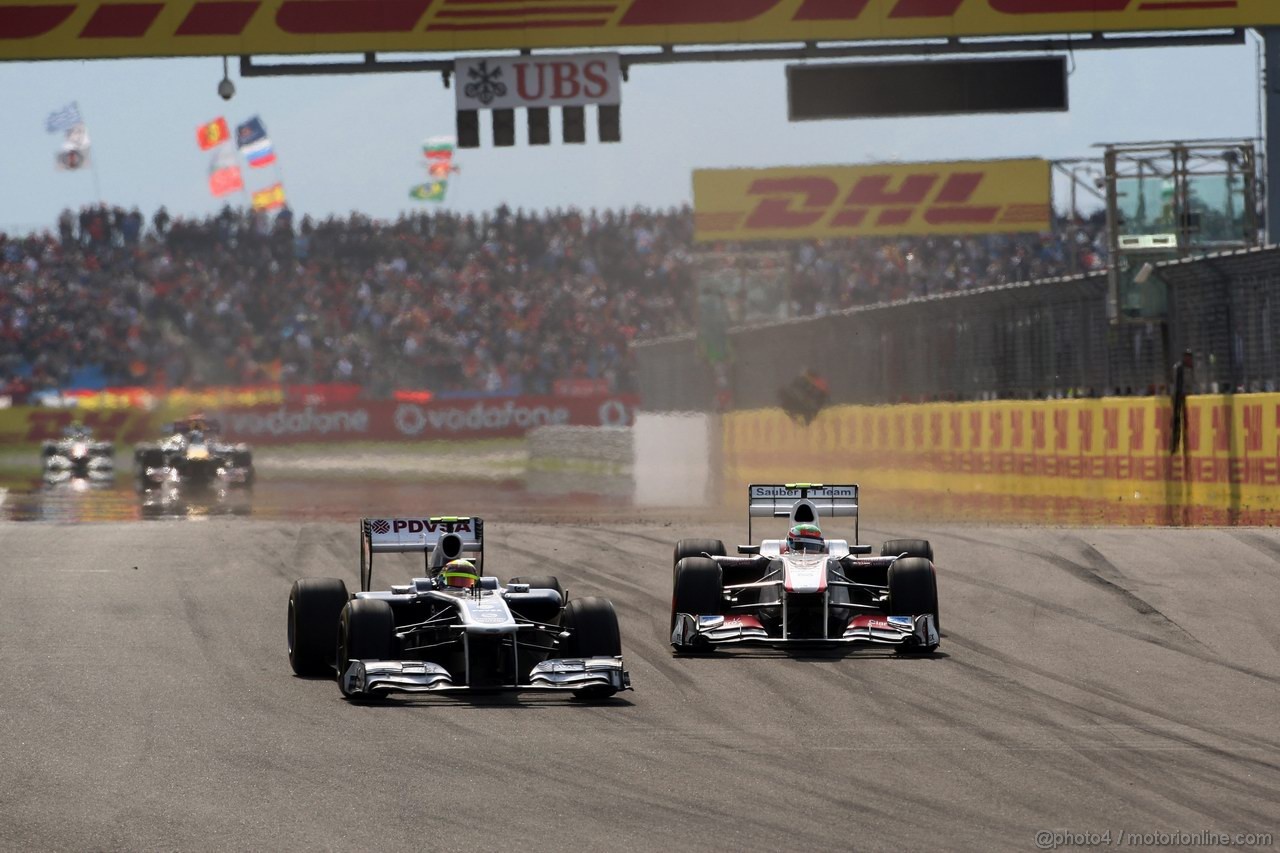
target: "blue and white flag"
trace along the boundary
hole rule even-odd
[[[263,124],[259,117],[255,116],[237,126],[236,135],[237,147],[245,157],[251,167],[258,168],[273,164],[276,160],[276,156]]]
[[[46,132],[53,133],[69,130],[84,123],[76,102],[72,102],[60,109],[50,113],[46,121]]]

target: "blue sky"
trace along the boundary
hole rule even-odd
[[[623,91],[621,144],[462,150],[456,159],[462,169],[444,207],[472,212],[503,204],[537,210],[566,206],[607,208],[675,205],[691,200],[690,173],[693,168],[1038,156],[1057,158],[1092,156],[1094,143],[1181,138],[1252,137],[1257,133],[1257,50],[1253,38],[1244,46],[1077,52],[1068,113],[787,123],[784,63],[690,64],[634,67]],[[103,200],[151,213],[162,203],[175,215],[207,214],[221,207],[206,191],[207,155],[195,146],[195,127],[222,114],[233,124],[258,113],[273,137],[291,204],[296,211],[320,216],[357,210],[380,219],[431,206],[408,199],[409,186],[423,181],[422,139],[454,130],[453,94],[435,74],[240,79],[231,65],[238,95],[228,103],[216,96],[221,59],[0,63],[6,131],[0,146],[0,231],[50,227],[63,207],[78,207],[96,198],[90,173],[59,173],[52,167],[60,138],[43,130],[48,112],[77,100],[90,130]],[[252,189],[271,183],[272,175],[245,172]]]

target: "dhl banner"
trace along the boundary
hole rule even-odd
[[[1051,185],[1049,161],[1037,159],[879,165],[697,170],[693,174],[696,241],[738,241],[933,234],[1022,232],[1048,230],[1051,222]]]
[[[558,3],[505,0],[199,0],[0,0],[0,59],[35,59],[397,51],[458,51],[492,49],[826,41],[1222,28],[1280,25],[1280,4],[1272,0],[865,0],[568,0]]]
[[[160,413],[137,409],[127,409],[82,411],[67,409],[24,406],[0,409],[0,446],[38,444],[46,440],[54,440],[62,438],[67,427],[77,420],[90,428],[97,439],[129,444],[154,438],[159,435],[163,417]]]
[[[1188,402],[1185,441],[1172,454],[1172,413],[1169,398],[1122,398],[907,405],[880,407],[843,406],[825,410],[807,427],[773,409],[727,414],[723,427],[725,495],[738,495],[748,482],[857,482],[863,487],[865,519],[905,513],[930,517],[1074,524],[1231,524],[1272,525],[1280,522],[1280,394],[1191,397]]]

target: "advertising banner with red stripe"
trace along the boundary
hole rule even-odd
[[[305,404],[295,403],[229,410],[218,415],[226,439],[262,445],[317,442],[464,440],[522,436],[536,427],[549,425],[626,426],[633,423],[638,398],[627,395],[599,395],[580,397],[516,397],[416,402],[385,401]]]
[[[396,51],[469,51],[498,49],[832,41],[1202,29],[1280,25],[1280,4],[1273,0],[485,0],[140,0],[131,3],[100,0],[0,0],[0,58],[43,59]]]
[[[740,241],[935,234],[1024,232],[1047,230],[1052,225],[1050,163],[1041,159],[871,165],[698,170],[693,173],[696,241]]]

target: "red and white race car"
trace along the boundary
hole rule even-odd
[[[675,547],[670,642],[678,653],[705,652],[722,645],[749,644],[772,646],[864,644],[892,646],[902,653],[932,653],[940,641],[936,575],[931,544],[924,539],[900,539],[884,542],[879,556],[871,556],[872,546],[858,544],[858,485],[785,484],[748,486],[748,541],[752,541],[753,518],[787,518],[790,536],[737,547],[738,556],[727,556],[723,542],[715,539],[681,539]],[[819,529],[821,518],[853,518],[855,542],[829,537]]]

